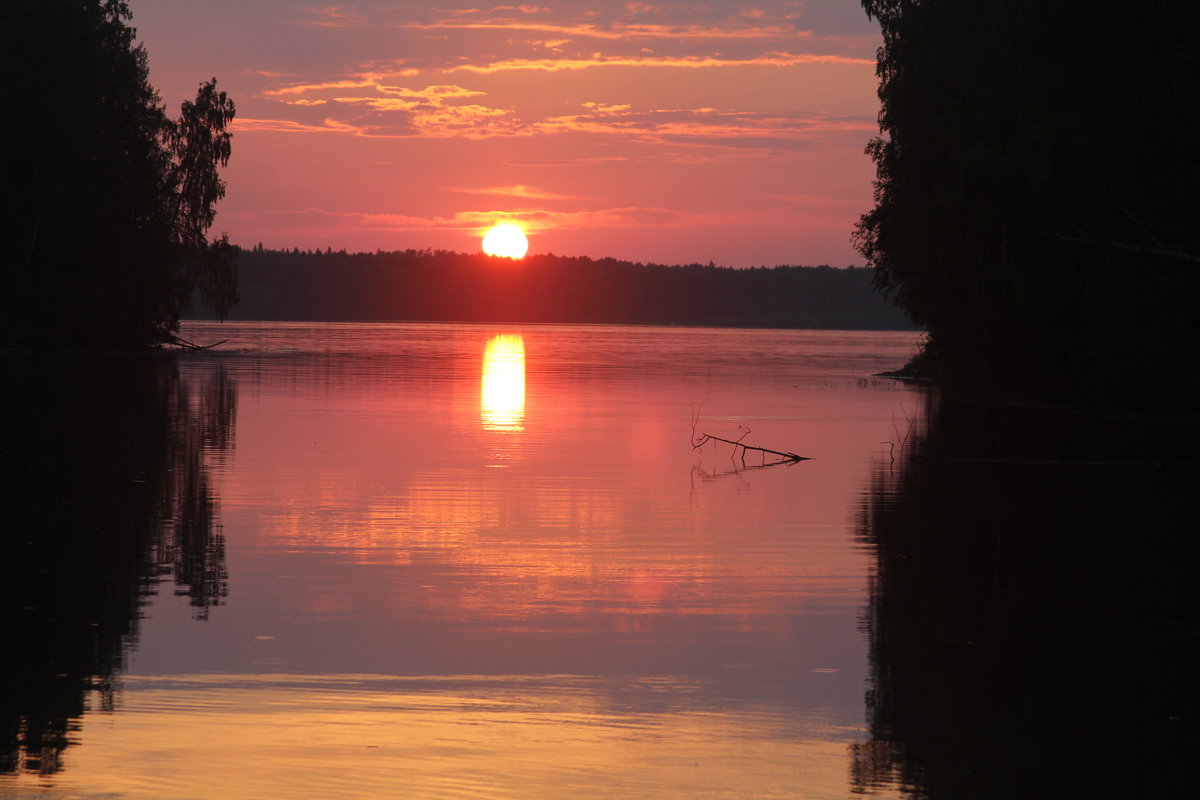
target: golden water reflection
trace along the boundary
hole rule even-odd
[[[67,774],[44,797],[64,800],[94,793],[131,799],[186,796],[195,800],[251,800],[285,796],[294,800],[346,800],[398,796],[417,800],[492,797],[556,800],[563,797],[633,800],[650,797],[838,798],[852,796],[843,753],[853,734],[822,714],[755,704],[732,711],[708,705],[690,682],[669,678],[623,680],[619,693],[605,680],[580,676],[493,676],[451,675],[398,677],[363,674],[313,677],[265,674],[258,676],[210,675],[132,676],[125,681],[121,725],[85,725],[74,766],[78,773],[97,777],[87,785]],[[655,708],[653,712],[637,710],[634,697]]]
[[[485,430],[508,431],[522,431],[525,411],[525,352],[523,336],[516,334],[499,334],[488,340],[483,359],[481,385],[480,411],[482,424]]]

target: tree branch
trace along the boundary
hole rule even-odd
[[[767,448],[744,444],[740,439],[749,433],[748,429],[739,440],[730,440],[705,433],[701,433],[699,438],[693,440],[693,449],[697,450],[710,441],[727,443],[734,446],[734,454],[738,453],[739,447],[743,465],[745,465],[745,457],[746,451],[751,450],[763,453],[764,462],[766,453],[780,457],[780,461],[774,463],[793,463],[805,460],[812,460],[808,457],[803,457],[793,453],[774,450]]]
[[[1200,256],[1196,256],[1186,252],[1167,247],[1152,248],[1112,241],[1102,240],[1079,236],[1059,235],[1060,240],[1113,248],[1149,255],[1153,255],[1175,260],[1191,263],[1200,264]]]

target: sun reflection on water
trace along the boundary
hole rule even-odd
[[[493,337],[488,341],[483,358],[480,407],[481,421],[484,429],[500,431],[522,431],[525,411],[525,352],[523,338],[520,334],[501,334]]]

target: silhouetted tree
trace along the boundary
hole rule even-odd
[[[1200,131],[1200,51],[1193,45],[1200,4],[1166,1],[1142,6],[1030,0],[985,4],[948,0],[863,0],[867,14],[879,21],[884,38],[878,61],[881,136],[867,148],[877,165],[876,206],[862,218],[857,234],[858,247],[876,269],[877,280],[930,334],[930,356],[949,376],[980,388],[1004,392],[1024,387],[1111,394],[1127,387],[1196,390],[1194,348],[1181,344],[1197,334],[1193,304],[1200,281],[1200,151],[1194,146]]]
[[[210,81],[202,84],[194,101],[184,102],[179,120],[169,120],[149,80],[146,50],[135,41],[127,0],[8,0],[0,13],[0,48],[7,78],[0,87],[0,103],[12,116],[0,130],[0,230],[4,243],[4,292],[0,293],[0,334],[5,344],[55,348],[132,348],[169,339],[194,294],[222,318],[236,301],[235,250],[224,237],[211,244],[206,236],[225,188],[217,171],[228,162],[234,103]]]

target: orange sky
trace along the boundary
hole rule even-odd
[[[736,266],[862,262],[848,242],[853,224],[870,205],[873,168],[862,147],[877,130],[874,61],[880,35],[855,0],[690,3],[580,2],[509,5],[397,2],[323,4],[321,0],[131,0],[133,23],[149,52],[152,80],[173,113],[200,81],[215,75],[237,102],[233,158],[227,171],[228,191],[214,227],[242,245],[360,250],[426,248],[477,251],[483,228],[503,218],[521,222],[529,231],[531,251],[670,263],[707,262]]]

